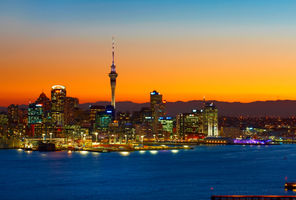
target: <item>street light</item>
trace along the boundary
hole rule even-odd
[[[142,142],[143,144],[144,135],[141,136]]]
[[[43,140],[45,140],[45,134],[44,133],[42,134]]]
[[[127,145],[127,135],[125,135],[125,141]]]
[[[53,133],[52,132],[48,133],[50,134],[50,140],[52,140],[52,137]]]
[[[96,142],[97,144],[97,140],[98,132],[95,132],[96,138]]]

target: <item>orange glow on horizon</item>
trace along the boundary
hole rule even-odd
[[[177,101],[202,100],[204,96],[210,100],[250,102],[260,100],[296,99],[296,83],[294,79],[296,60],[294,52],[296,45],[283,39],[279,42],[262,41],[258,39],[238,40],[240,39],[225,40],[214,38],[207,40],[199,40],[193,41],[185,40],[164,41],[154,40],[145,41],[138,39],[133,40],[124,38],[119,40],[115,50],[115,62],[118,75],[116,89],[116,101],[130,101],[142,103],[149,101],[149,93],[154,90],[159,91],[168,102]],[[0,106],[6,106],[10,104],[27,104],[35,101],[43,90],[49,98],[51,86],[58,84],[66,86],[67,96],[78,97],[81,103],[101,101],[110,101],[111,92],[109,76],[111,61],[111,42],[106,40],[95,40],[70,37],[66,39],[54,38],[47,40],[10,38],[11,43],[0,47],[0,60],[1,70],[3,75],[0,80],[1,88]]]

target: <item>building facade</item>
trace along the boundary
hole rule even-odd
[[[206,102],[202,111],[203,123],[203,133],[208,137],[217,137],[219,136],[218,129],[218,110],[214,104],[215,103],[212,103]]]
[[[64,86],[60,85],[54,85],[53,87],[52,85],[51,96],[51,110],[52,120],[55,126],[60,127],[62,127],[64,124],[64,113],[65,107],[66,93],[66,89]]]
[[[154,91],[150,93],[150,106],[151,110],[152,124],[152,130],[153,134],[158,134],[158,129],[159,123],[158,119],[165,116],[165,104],[162,99],[162,95],[156,91],[154,89]]]

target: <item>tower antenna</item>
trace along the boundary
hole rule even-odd
[[[114,59],[114,45],[115,43],[114,36],[112,36],[112,64],[113,66],[115,62]]]

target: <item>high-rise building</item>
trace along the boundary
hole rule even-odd
[[[109,73],[111,88],[111,104],[114,108],[115,110],[115,93],[116,83],[116,79],[118,75],[116,72],[116,68],[114,58],[114,39],[112,42],[112,59],[111,72]]]
[[[121,134],[120,136],[125,138],[127,140],[133,138],[133,126],[131,120],[131,115],[130,113],[126,113],[121,112],[117,113],[117,118],[116,118],[118,122],[119,132]]]
[[[79,102],[78,98],[70,97],[66,97],[65,100],[64,110],[64,114],[65,124],[70,125],[72,125],[76,124],[75,119],[77,114]]]
[[[106,114],[110,115],[113,122],[114,119],[115,121],[115,110],[113,106],[111,105],[107,105],[105,109]]]
[[[38,104],[32,103],[34,104],[29,104],[28,109],[28,125],[37,124],[38,124],[42,123],[43,119],[43,109],[42,104]]]
[[[166,141],[167,140],[171,138],[172,138],[173,134],[174,126],[174,120],[173,118],[168,116],[169,117],[160,117],[159,119],[159,123],[160,121],[163,137]]]
[[[43,109],[42,104],[38,104],[32,103],[33,104],[29,104],[28,111],[28,126],[30,129],[29,134],[31,137],[40,136],[41,136],[43,132],[42,131],[42,124],[44,117],[43,113]]]
[[[52,85],[51,96],[51,110],[53,123],[57,126],[63,126],[64,124],[64,113],[65,105],[66,93],[66,89],[64,86],[60,85],[54,85],[53,87]]]
[[[12,104],[8,106],[8,122],[11,127],[11,125],[13,126],[17,125],[19,121],[19,109],[18,105],[16,105]]]
[[[105,107],[100,105],[91,105],[90,108],[90,116],[89,116],[91,124],[92,123],[94,123],[96,118],[96,114],[99,112],[103,112],[105,111]]]
[[[176,118],[176,128],[177,136],[180,138],[184,139],[189,135],[197,135],[201,134],[203,129],[202,128],[202,115],[200,111],[198,110],[194,110],[190,113],[186,113],[178,114]]]
[[[51,108],[51,104],[50,100],[46,95],[43,91],[35,102],[35,104],[41,104],[42,106],[44,116],[46,117],[49,112],[50,112]]]
[[[102,133],[106,133],[108,131],[109,127],[109,126],[112,122],[112,116],[108,113],[105,111],[103,112],[97,112],[96,114],[96,118],[95,129]]]
[[[217,137],[219,136],[218,129],[218,110],[214,104],[214,103],[205,102],[203,110],[200,111],[202,111],[203,121],[203,133],[208,137]]]
[[[8,118],[6,113],[2,112],[0,112],[0,137],[5,135],[7,134],[8,122]]]
[[[157,134],[158,130],[159,120],[158,122],[159,117],[164,117],[165,115],[165,104],[163,103],[162,96],[161,94],[154,90],[154,91],[150,93],[150,102],[151,112],[152,116],[151,116],[153,121],[152,124],[152,130],[153,134]]]

